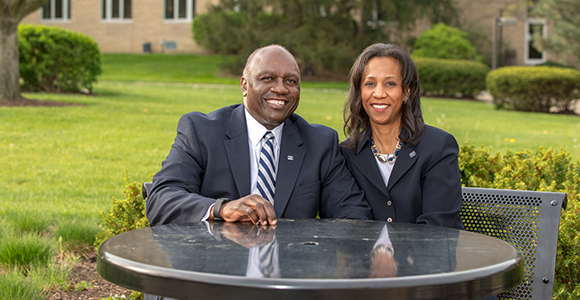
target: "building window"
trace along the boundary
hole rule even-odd
[[[107,21],[123,21],[123,20],[127,21],[132,19],[132,4],[131,0],[102,0],[101,13],[101,19]]]
[[[524,63],[533,65],[542,63],[546,62],[546,55],[545,51],[541,51],[534,46],[534,33],[539,32],[545,38],[547,34],[547,24],[545,20],[533,19],[528,19],[526,22],[525,44],[524,51]]]
[[[53,21],[70,20],[71,15],[70,14],[70,0],[49,0],[42,8],[41,17],[43,21]]]
[[[167,21],[179,21],[190,22],[195,16],[195,0],[164,0],[164,19]]]

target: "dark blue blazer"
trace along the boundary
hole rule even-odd
[[[356,149],[346,149],[341,143],[341,150],[356,181],[365,194],[375,220],[386,220],[390,218],[394,222],[416,223],[464,229],[459,214],[462,198],[460,173],[458,165],[458,145],[454,137],[445,131],[426,125],[424,133],[421,139],[416,145],[405,144],[400,151],[389,180],[388,186],[385,185],[376,161],[370,148],[370,141],[371,131],[367,129]],[[404,128],[401,135],[405,134]]]
[[[181,117],[177,129],[177,135],[170,151],[160,170],[153,178],[153,185],[146,203],[146,214],[151,225],[163,224],[176,222],[183,223],[200,221],[217,198],[237,199],[250,194],[250,159],[247,128],[243,105],[238,104],[222,108],[206,115],[198,112],[191,112]],[[338,147],[338,137],[336,131],[325,126],[310,124],[294,113],[284,122],[277,175],[274,208],[278,218],[314,218],[318,215],[322,218],[337,218],[370,219],[370,208],[347,168]]]

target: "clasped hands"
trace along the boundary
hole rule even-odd
[[[223,203],[219,212],[219,217],[227,222],[251,222],[256,225],[275,225],[277,222],[277,218],[272,203],[259,195],[253,194],[241,198]],[[214,218],[212,211],[210,214],[210,219]]]

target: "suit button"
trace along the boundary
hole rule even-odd
[[[387,222],[392,222],[393,221],[392,218],[388,217],[390,218],[387,218]]]
[[[391,200],[390,202],[389,200],[387,203],[388,206],[391,206],[392,204]]]

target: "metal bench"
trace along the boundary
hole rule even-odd
[[[152,187],[152,182],[144,182],[142,188],[142,195],[143,199],[147,199],[147,197]]]
[[[509,242],[520,250],[524,258],[524,280],[517,286],[499,295],[497,299],[552,299],[560,214],[566,203],[566,193],[523,191],[462,187],[463,201],[460,215],[466,230],[492,236]]]

